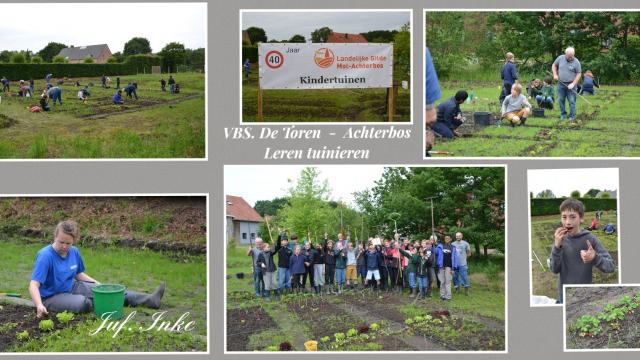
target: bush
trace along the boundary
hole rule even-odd
[[[42,57],[38,56],[33,56],[31,59],[31,63],[34,64],[39,64],[43,63],[43,61]]]
[[[562,198],[554,198],[552,199],[531,199],[531,216],[556,215],[560,213],[559,208],[560,204],[566,199]],[[579,199],[585,206],[585,211],[606,210],[613,210],[617,209],[617,199],[589,198],[581,198]]]
[[[83,60],[84,65],[85,64],[91,64],[95,63],[95,61],[92,57],[88,57]]]
[[[42,79],[50,72],[56,77],[98,77],[104,75],[110,76],[117,75],[127,75],[136,74],[136,67],[130,64],[64,64],[60,63],[50,64],[39,64],[35,63],[29,64],[8,64],[0,63],[0,74],[7,77],[10,80],[29,79],[27,78]]]
[[[59,55],[58,55],[54,57],[52,61],[54,63],[66,63],[69,61],[63,57]]]
[[[20,64],[22,64],[26,62],[26,59],[23,53],[17,53],[11,56],[11,63]]]
[[[258,47],[256,46],[243,46],[242,49],[242,63],[244,63],[245,59],[249,59],[251,63],[257,63],[258,61]]]

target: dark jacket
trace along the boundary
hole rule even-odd
[[[341,251],[342,250],[334,250],[336,268],[339,269],[346,269],[347,255],[346,253],[348,251],[345,249]]]
[[[435,253],[430,249],[425,256],[419,257],[417,265],[416,263],[417,277],[424,277],[428,276],[430,268],[434,268],[435,264]]]
[[[556,248],[554,243],[551,250],[550,269],[555,274],[559,274],[558,281],[558,299],[562,301],[562,288],[563,284],[591,284],[593,281],[593,268],[595,267],[606,273],[611,273],[615,271],[616,266],[612,257],[595,236],[587,230],[582,230],[574,236],[565,235],[563,239],[561,248]],[[584,263],[580,255],[580,251],[589,249],[587,241],[589,241],[596,253],[594,260],[589,263]]]
[[[308,258],[301,252],[299,256],[294,254],[289,258],[289,261],[288,268],[290,268],[292,274],[296,275],[297,274],[302,274],[306,273],[305,262],[308,262]]]
[[[583,77],[582,92],[586,92],[592,94],[593,96],[594,92],[594,86],[599,88],[599,85],[594,81],[593,77],[587,76]]]
[[[361,252],[358,248],[356,251],[356,261],[357,267],[366,267],[367,263],[366,264],[366,259],[365,255],[367,251],[366,249],[363,249]]]
[[[383,261],[381,253],[379,251],[375,251],[374,253],[369,252],[371,251],[367,251],[363,254],[366,260],[368,270],[378,270],[380,265],[382,265]]]
[[[455,119],[456,116],[461,113],[461,111],[458,103],[456,102],[455,97],[451,97],[438,105],[437,110],[437,121],[444,123],[448,126],[447,127],[453,130],[454,129],[463,123],[459,120]]]
[[[503,65],[503,66],[501,70],[501,77],[503,81],[503,83],[510,84],[514,84],[518,77],[517,73],[516,68],[513,62],[509,61]]]
[[[324,264],[324,254],[322,250],[319,250],[314,248],[314,249],[311,250],[311,259],[313,264]]]
[[[266,272],[274,272],[276,271],[276,267],[273,258],[274,253],[273,250],[269,250],[271,251],[263,251],[258,257],[257,265],[261,268]],[[262,264],[265,264],[265,268],[262,267]]]
[[[417,262],[419,264],[420,255],[416,253],[417,254],[412,254],[402,249],[399,249],[401,254],[409,259],[406,269],[408,273],[416,273],[416,266]]]
[[[331,266],[335,266],[336,262],[335,255],[335,249],[329,249],[326,244],[326,240],[323,247],[324,253],[324,263],[327,265]]]
[[[293,251],[287,247],[283,247],[281,244],[281,240],[279,238],[275,248],[278,255],[278,267],[281,268],[289,268],[289,262],[290,258],[293,254]]]

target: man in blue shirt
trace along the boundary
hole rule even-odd
[[[511,88],[518,78],[516,68],[514,62],[514,54],[509,51],[506,55],[505,63],[501,69],[501,78],[503,81],[503,85],[499,100],[501,104],[506,97],[511,94]]]
[[[38,318],[48,314],[49,309],[55,311],[90,312],[93,307],[92,301],[93,297],[92,288],[100,283],[85,272],[85,267],[79,251],[73,244],[79,237],[79,230],[76,222],[68,220],[59,223],[56,227],[54,233],[54,242],[38,251],[35,261],[34,268],[28,289],[36,308]],[[133,306],[142,305],[152,308],[158,308],[166,286],[162,282],[153,294],[146,294],[129,291],[125,292],[125,305]]]
[[[445,138],[452,139],[456,133],[455,131],[463,122],[460,106],[468,97],[468,93],[464,90],[460,90],[452,97],[439,104],[437,108],[437,120],[435,124],[433,124],[432,129],[438,134]]]

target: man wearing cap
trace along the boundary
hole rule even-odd
[[[574,121],[576,116],[576,87],[581,77],[581,65],[579,61],[575,56],[575,50],[573,47],[569,47],[565,50],[565,54],[557,57],[552,66],[553,78],[558,81],[557,89],[561,121],[567,118],[565,107],[565,99],[568,99],[570,108],[569,117],[569,121]]]

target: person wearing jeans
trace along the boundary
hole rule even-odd
[[[468,295],[469,287],[467,258],[472,255],[469,243],[463,240],[463,234],[460,232],[456,232],[456,241],[452,243],[456,250],[456,257],[458,268],[455,274],[454,281],[454,285],[457,293],[460,291],[460,286],[464,287],[465,295]]]
[[[255,247],[251,246],[247,252],[247,256],[252,256],[253,266],[253,278],[254,284],[255,296],[258,297],[266,296],[265,288],[263,278],[263,273],[261,267],[257,265],[258,257],[262,251],[263,245],[263,240],[260,238],[256,238],[255,243]]]
[[[559,104],[561,119],[566,120],[565,99],[568,99],[570,108],[569,117],[569,121],[574,121],[576,116],[576,96],[577,86],[580,80],[582,72],[580,62],[575,56],[575,50],[573,47],[569,47],[565,50],[565,54],[557,57],[552,66],[553,78],[558,81],[557,87]]]

